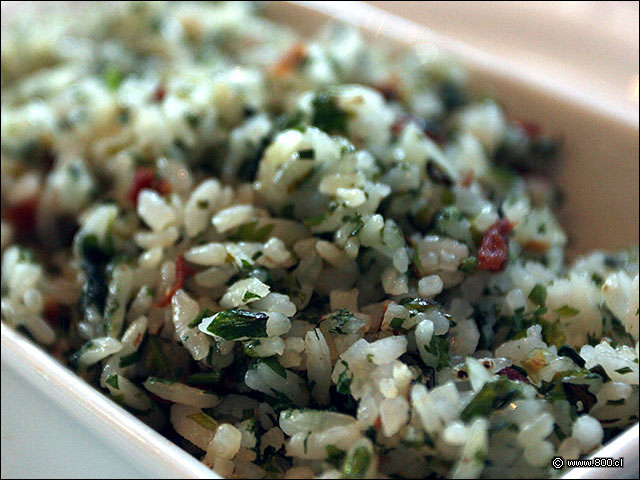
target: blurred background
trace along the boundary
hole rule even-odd
[[[594,2],[580,1],[554,2],[528,1],[467,2],[459,1],[441,2],[371,1],[366,3],[423,25],[438,33],[500,58],[514,68],[531,70],[537,76],[562,84],[595,98],[638,123],[639,21],[639,2],[609,1]]]

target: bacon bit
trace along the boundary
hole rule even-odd
[[[269,68],[269,72],[276,76],[284,76],[289,74],[295,70],[303,64],[306,58],[307,48],[305,44],[301,43],[297,43],[281,58],[273,65]]]
[[[49,326],[53,328],[58,327],[60,323],[60,306],[58,302],[50,300],[45,303],[43,311],[43,315],[44,319]]]
[[[38,205],[38,198],[32,197],[17,204],[11,205],[3,209],[2,216],[5,220],[12,224],[16,230],[17,235],[20,237],[26,237],[31,235],[36,226],[36,213]]]
[[[531,121],[523,120],[518,120],[514,122],[516,126],[522,130],[526,133],[528,137],[532,138],[536,138],[542,134],[542,128],[536,123]]]
[[[523,246],[524,249],[530,252],[538,254],[543,254],[549,251],[550,246],[547,242],[535,240],[528,240]]]
[[[160,194],[164,196],[171,192],[170,184],[164,179],[156,175],[156,171],[152,168],[148,167],[140,167],[136,170],[131,187],[127,195],[127,199],[135,205],[137,206],[137,201],[140,191],[144,189],[151,189],[156,191]]]
[[[161,84],[157,86],[152,95],[152,100],[155,102],[159,103],[163,101],[166,95],[166,89],[164,85]]]
[[[484,232],[478,252],[478,270],[502,271],[506,268],[508,261],[508,233],[512,230],[513,226],[507,219],[501,219],[497,221]]]
[[[176,263],[176,276],[174,284],[172,288],[166,292],[165,296],[154,305],[161,308],[166,306],[170,303],[173,296],[177,291],[183,287],[184,282],[186,278],[194,273],[189,267],[186,262],[182,253],[177,256]]]
[[[517,370],[511,367],[506,367],[496,373],[499,375],[506,376],[510,380],[515,380],[525,382],[529,384],[530,382],[527,377]]]
[[[377,83],[372,84],[371,87],[381,93],[387,101],[393,100],[397,100],[400,96],[400,80],[397,76],[392,76],[384,80]]]
[[[377,432],[381,427],[382,425],[381,416],[378,416],[375,421],[373,427]]]

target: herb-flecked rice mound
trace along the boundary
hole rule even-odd
[[[554,475],[550,462],[555,455],[570,459],[588,455],[638,419],[638,250],[589,254],[566,266],[563,257],[567,238],[552,212],[559,195],[539,173],[553,164],[559,144],[530,121],[509,118],[494,99],[474,96],[467,90],[465,70],[431,46],[417,47],[403,54],[365,43],[358,32],[334,24],[309,41],[261,16],[260,6],[244,3],[111,3],[78,12],[15,18],[2,32],[2,320],[34,339],[85,379],[225,477],[255,478],[470,477],[534,477]]]

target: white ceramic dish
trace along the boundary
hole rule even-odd
[[[567,193],[567,203],[560,213],[561,219],[571,236],[574,252],[583,252],[593,248],[614,249],[638,243],[638,117],[581,94],[549,79],[542,81],[528,70],[508,68],[500,59],[436,34],[420,26],[358,2],[280,2],[267,5],[267,14],[307,34],[333,17],[358,26],[372,36],[382,38],[399,47],[417,43],[430,42],[449,51],[463,62],[471,73],[472,89],[494,92],[512,115],[538,121],[550,131],[563,133],[565,158],[552,174]],[[97,448],[104,448],[106,456],[111,455],[121,468],[112,470],[110,475],[145,477],[219,478],[214,473],[181,449],[142,423],[14,331],[1,325],[3,387],[7,376],[23,382],[39,395],[38,403],[47,408],[66,412],[63,418],[75,423],[77,432],[89,430]],[[594,456],[625,457],[624,469],[577,469],[567,473],[564,478],[638,478],[638,424],[607,445]],[[60,463],[76,462],[87,466],[86,475],[91,477],[102,476],[91,463],[62,457]],[[45,447],[40,438],[33,438],[35,452]],[[67,470],[61,468],[49,472],[51,476],[62,477]],[[3,442],[11,437],[3,418]],[[3,446],[3,478],[8,463]],[[34,420],[25,418],[10,424],[15,425]],[[78,458],[87,453],[87,448],[78,450]],[[27,451],[22,458],[38,458]],[[60,439],[69,443],[78,439]],[[3,391],[3,406],[7,399]]]

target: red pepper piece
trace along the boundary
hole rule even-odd
[[[173,296],[177,291],[183,287],[184,282],[188,276],[194,273],[188,266],[186,262],[182,253],[177,256],[176,263],[176,276],[175,281],[173,286],[170,290],[166,292],[165,296],[154,305],[161,308],[166,306],[170,303]]]
[[[516,381],[522,381],[528,383],[530,383],[527,377],[517,370],[511,367],[506,367],[496,373],[507,377],[508,379]]]
[[[531,121],[523,120],[518,120],[514,122],[516,126],[523,130],[527,135],[528,137],[532,138],[536,138],[542,134],[542,128],[536,123]]]
[[[164,85],[160,84],[156,88],[153,93],[152,98],[153,101],[159,103],[163,101],[166,95],[166,89]]]
[[[44,306],[43,313],[44,320],[53,328],[59,326],[60,322],[60,306],[58,302],[54,301],[47,301]]]
[[[372,84],[371,87],[380,92],[387,101],[396,100],[400,97],[400,80],[396,77],[391,77],[387,79],[377,83]]]
[[[508,235],[514,226],[508,220],[504,219],[499,219],[484,232],[478,252],[478,270],[501,271],[506,268],[508,261]]]
[[[160,194],[164,196],[171,192],[170,184],[165,179],[158,177],[155,170],[149,167],[140,167],[136,170],[131,187],[127,195],[127,199],[134,204],[137,205],[137,199],[141,190],[146,189],[151,189],[156,191]]]
[[[289,74],[293,72],[305,62],[307,55],[307,48],[305,44],[301,43],[297,43],[288,51],[273,65],[269,69],[270,73],[281,77]]]
[[[3,211],[3,218],[10,223],[15,229],[18,236],[22,238],[30,235],[35,230],[36,222],[36,214],[38,203],[38,197],[32,197],[21,202],[7,207]]]

